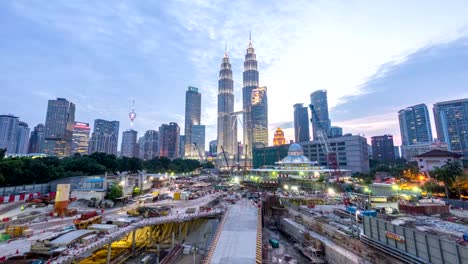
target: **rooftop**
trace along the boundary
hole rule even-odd
[[[415,156],[416,157],[446,157],[461,158],[463,155],[456,153],[442,150],[434,149],[422,154]]]

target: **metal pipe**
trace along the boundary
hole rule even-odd
[[[110,264],[111,254],[111,246],[112,242],[109,242],[108,246],[107,255],[106,264]]]

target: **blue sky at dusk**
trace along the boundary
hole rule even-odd
[[[397,111],[413,104],[426,103],[432,112],[432,104],[439,101],[468,97],[468,2],[464,1],[207,1],[40,1],[31,1],[0,1],[0,113],[13,113],[32,127],[45,120],[47,100],[63,96],[76,104],[76,120],[91,123],[97,118],[121,121],[121,131],[130,127],[128,116],[133,98],[136,104],[135,128],[141,135],[145,130],[156,129],[163,123],[177,122],[183,132],[184,103],[187,86],[197,86],[202,94],[202,121],[207,127],[206,143],[216,138],[216,118],[218,73],[226,41],[232,65],[235,84],[236,110],[241,110],[241,97],[243,61],[250,30],[259,63],[260,85],[268,87],[270,138],[278,125],[285,129],[287,140],[292,139],[293,103],[309,103],[309,93],[319,89],[328,89],[332,124],[342,126],[346,132],[359,133],[368,137],[385,133],[394,134],[398,145],[400,141]]]

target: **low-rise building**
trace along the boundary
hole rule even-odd
[[[461,163],[461,159],[463,155],[456,153],[447,151],[437,150],[432,150],[422,154],[415,156],[414,160],[416,160],[420,171],[428,175],[430,171],[434,170],[435,167],[441,167],[446,164],[447,161],[457,161]]]

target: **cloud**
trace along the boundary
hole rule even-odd
[[[404,90],[409,98],[424,95],[420,98],[429,102],[437,100],[432,90],[414,92],[408,88],[431,84],[438,75],[424,75],[423,69],[407,75],[420,75],[420,85],[416,81],[407,86],[391,81],[405,76],[393,74],[417,61],[422,62],[411,68],[424,69],[424,60],[412,56],[424,47],[432,47],[444,43],[448,45],[463,34],[468,20],[465,13],[466,5],[465,1],[451,1],[450,5],[444,3],[396,1],[363,2],[294,1],[285,5],[283,1],[257,2],[247,1],[182,0],[149,2],[121,1],[117,3],[106,1],[89,3],[65,1],[46,2],[38,1],[0,3],[0,24],[5,25],[0,32],[0,83],[7,91],[0,99],[1,104],[36,123],[43,122],[47,95],[55,95],[68,98],[77,103],[77,117],[84,121],[99,118],[117,119],[127,126],[132,97],[136,100],[138,116],[135,125],[139,130],[154,129],[155,125],[177,120],[183,132],[184,95],[187,85],[200,87],[203,105],[202,120],[207,126],[207,141],[216,138],[217,102],[217,86],[219,67],[227,40],[234,74],[236,111],[241,109],[243,60],[250,30],[259,63],[260,85],[268,87],[270,124],[289,125],[293,117],[293,103],[308,103],[310,93],[317,89],[328,89],[332,120],[339,122],[379,114],[394,112],[395,104],[389,100],[401,100],[401,108],[409,101],[401,95]],[[399,96],[385,96],[385,104],[371,101],[384,91],[400,90]],[[28,97],[32,90],[48,92],[36,98]],[[15,106],[11,101],[24,101],[26,106]],[[460,85],[464,72],[455,71],[460,75],[456,80]],[[30,108],[39,109],[32,113]],[[428,61],[436,64],[442,61]]]

